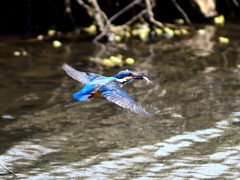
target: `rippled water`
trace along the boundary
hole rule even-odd
[[[206,34],[193,33],[183,38],[146,44],[133,41],[129,44],[121,44],[117,46],[96,46],[88,42],[64,42],[64,46],[58,49],[53,48],[50,42],[33,42],[13,37],[9,37],[0,43],[0,117],[0,138],[1,142],[0,151],[0,162],[16,174],[18,179],[186,179],[235,179],[240,178],[240,135],[239,131],[240,119],[240,70],[238,65],[240,60],[240,25],[230,24],[225,27],[216,29],[213,25],[204,27]],[[154,119],[149,119],[116,106],[104,99],[100,98],[91,99],[85,102],[76,102],[71,95],[82,87],[79,83],[68,77],[61,68],[62,64],[66,62],[83,71],[89,71],[107,75],[111,75],[124,68],[107,68],[88,61],[88,57],[103,56],[122,54],[136,59],[136,65],[124,67],[144,73],[152,77],[153,84],[149,85],[143,81],[135,81],[124,88],[137,102],[149,112],[154,115]],[[0,179],[11,179],[12,175],[0,166]],[[217,43],[220,35],[230,37],[230,44],[224,45]],[[28,56],[13,56],[13,51],[28,51]]]

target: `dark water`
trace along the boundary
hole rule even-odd
[[[1,37],[0,50],[0,142],[0,163],[5,165],[16,174],[18,179],[138,179],[235,179],[240,178],[240,35],[240,25],[230,24],[222,28],[216,28],[212,26],[203,27],[206,33],[202,34],[195,32],[183,38],[152,43],[145,43],[133,42],[129,44],[102,46],[96,46],[89,42],[63,42],[63,48],[53,48],[51,42],[33,42],[15,37]],[[68,77],[61,68],[62,63],[68,63],[80,70],[96,72],[105,75],[111,75],[122,69],[127,68],[144,73],[152,77],[153,84],[149,85],[143,81],[135,81],[125,86],[125,90],[143,107],[156,117],[149,119],[121,108],[101,98],[92,99],[85,102],[76,102],[71,95],[83,87],[79,83]],[[135,57],[136,65],[119,68],[107,68],[89,61],[89,57],[104,57],[121,54],[125,57]],[[12,175],[0,166],[0,179],[11,179]],[[219,36],[229,37],[230,43],[226,45],[221,44],[217,41]],[[27,55],[13,56],[14,51],[26,51]]]

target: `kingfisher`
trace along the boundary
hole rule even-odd
[[[136,113],[149,117],[151,117],[151,115],[139,106],[136,103],[126,92],[126,91],[122,89],[123,85],[130,82],[134,79],[145,79],[148,83],[152,83],[149,77],[145,75],[141,74],[135,73],[127,69],[123,70],[116,74],[112,76],[108,77],[93,73],[89,72],[82,72],[75,69],[67,64],[63,64],[62,68],[69,76],[85,85],[80,91],[73,94],[73,96],[76,100],[83,101],[84,101],[89,98],[93,98],[95,96],[102,96],[106,98],[108,100],[122,107],[130,110]]]

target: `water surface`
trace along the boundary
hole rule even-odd
[[[191,33],[186,37],[151,43],[141,43],[135,40],[128,44],[100,46],[95,45],[90,42],[63,42],[63,47],[56,49],[52,47],[51,42],[34,42],[16,37],[3,37],[0,46],[0,114],[1,118],[0,125],[0,162],[5,165],[16,174],[18,179],[187,179],[235,179],[240,177],[240,140],[239,136],[240,114],[239,106],[240,102],[240,70],[238,64],[240,64],[240,26],[235,24],[229,24],[222,28],[218,28],[211,26],[204,26],[206,34]],[[136,101],[141,106],[155,116],[152,120],[121,108],[102,98],[96,98],[81,102],[75,101],[71,95],[82,88],[81,84],[68,77],[61,68],[62,63],[69,63],[79,70],[94,72],[105,75],[111,75],[125,68],[144,73],[152,77],[153,84],[149,85],[143,81],[135,81],[123,87]],[[99,65],[89,61],[89,57],[104,57],[121,54],[125,57],[132,57],[136,59],[136,64],[132,66],[110,68]],[[13,176],[0,167],[0,178],[10,180]],[[230,43],[226,45],[218,43],[219,35],[230,37]],[[27,55],[13,56],[14,51],[25,51]]]

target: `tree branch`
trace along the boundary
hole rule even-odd
[[[109,21],[112,22],[113,21],[125,12],[137,4],[138,4],[143,0],[136,0],[134,1],[121,10],[110,18]]]
[[[92,17],[93,17],[94,13],[94,10],[91,8],[93,7],[91,7],[85,3],[81,0],[76,0],[77,2],[87,10],[89,16]]]
[[[182,15],[186,21],[188,25],[192,26],[192,24],[186,13],[184,11],[176,1],[177,0],[172,0],[173,3],[178,10]]]
[[[17,177],[15,173],[14,173],[10,170],[4,165],[1,163],[0,164],[1,166],[15,177]]]
[[[145,0],[146,6],[147,6],[147,10],[149,18],[149,19],[152,23],[157,25],[158,26],[163,29],[165,29],[162,23],[154,19],[154,15],[152,11],[152,5],[150,0]]]
[[[142,1],[143,0],[136,0],[134,1],[121,10],[110,18],[108,21],[107,25],[105,27],[104,31],[100,32],[102,33],[100,34],[96,37],[95,37],[93,41],[96,42],[106,35],[108,31],[112,21],[113,21],[125,12],[134,6]],[[121,27],[126,27],[128,25],[126,24],[125,24]],[[120,27],[122,26],[118,26]]]
[[[65,0],[65,12],[69,17],[73,25],[76,26],[75,20],[74,19],[72,13],[71,3],[70,0]]]
[[[95,19],[99,27],[101,32],[105,31],[105,29],[107,29],[106,25],[112,24],[109,21],[107,16],[106,15],[101,9],[98,4],[97,0],[89,0],[89,2],[93,5],[95,13],[94,12]]]
[[[131,24],[136,21],[136,20],[140,18],[149,11],[146,10],[148,9],[145,9],[143,10],[138,14],[124,24],[123,27],[127,26]]]
[[[235,6],[239,7],[239,5],[237,1],[238,0],[232,0],[235,5]]]

